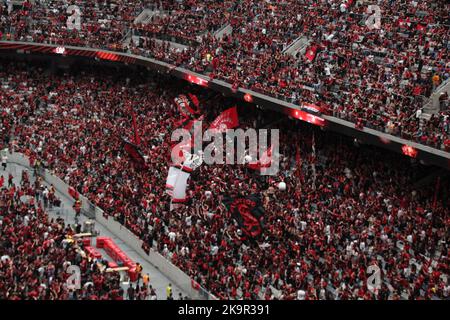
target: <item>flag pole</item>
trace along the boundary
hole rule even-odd
[[[313,190],[316,190],[316,166],[315,168],[316,156],[315,139],[315,134],[313,131],[312,144],[312,162],[313,180]]]
[[[437,197],[440,185],[440,177],[438,177],[437,180],[435,190],[433,202],[433,207],[434,211],[436,209],[437,201]]]
[[[132,112],[132,122],[134,133],[134,143],[139,146],[140,144],[140,139],[137,127],[136,115],[133,109]]]

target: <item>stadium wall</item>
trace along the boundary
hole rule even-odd
[[[148,255],[142,248],[142,241],[125,227],[110,217],[105,215],[103,210],[94,205],[85,196],[79,195],[82,202],[82,211],[85,215],[99,223],[120,239],[139,254],[143,258],[159,270],[166,276],[176,285],[186,293],[193,299],[210,300],[217,300],[217,298],[205,289],[199,286],[195,288],[193,280],[189,276],[152,248]],[[42,176],[47,183],[54,186],[56,190],[73,204],[74,200],[68,192],[69,186],[57,176],[53,175],[51,171],[46,169],[41,172]],[[33,170],[29,160],[24,154],[14,152],[7,154],[9,163],[17,164],[30,170]]]

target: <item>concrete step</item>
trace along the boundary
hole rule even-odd
[[[157,16],[161,15],[162,12],[158,10],[144,9],[135,19],[133,22],[135,24],[140,24],[140,23],[144,24],[144,25],[149,23],[151,20],[153,16]]]
[[[283,53],[286,54],[293,56],[294,56],[300,51],[306,50],[307,47],[310,43],[311,42],[308,38],[304,36],[300,36],[292,43],[283,50]]]

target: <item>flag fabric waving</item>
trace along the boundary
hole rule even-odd
[[[132,113],[132,122],[134,133],[134,142],[138,147],[140,144],[140,138],[137,127],[136,115],[134,111]]]
[[[226,110],[219,115],[211,124],[209,128],[210,129],[216,129],[221,132],[223,132],[228,129],[232,129],[238,127],[239,125],[238,115],[236,106]]]
[[[138,168],[143,169],[146,167],[146,163],[143,155],[138,146],[125,139],[122,139],[124,144],[124,149],[128,154],[131,158]]]

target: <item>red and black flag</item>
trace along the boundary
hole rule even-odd
[[[136,165],[139,169],[145,169],[146,167],[146,162],[144,157],[139,147],[138,146],[123,138],[124,149],[131,158],[132,160]]]
[[[182,94],[175,98],[174,101],[176,104],[182,116],[190,119],[194,119],[198,117],[200,115],[199,102],[198,98],[194,95],[190,93],[186,95]]]
[[[239,126],[239,121],[238,117],[237,108],[236,106],[233,107],[228,109],[221,113],[211,124],[209,128],[210,129],[214,129],[220,132],[226,132],[227,129],[231,129],[235,128]]]
[[[136,115],[134,111],[132,113],[132,122],[134,134],[134,143],[138,146],[140,145],[140,141],[141,141],[138,130],[137,126]]]
[[[228,209],[231,213],[231,217],[235,219],[243,233],[244,237],[248,239],[254,239],[261,235],[263,230],[263,220],[265,211],[263,207],[260,195],[255,194],[245,197],[234,198],[229,196],[225,196],[223,202]]]

